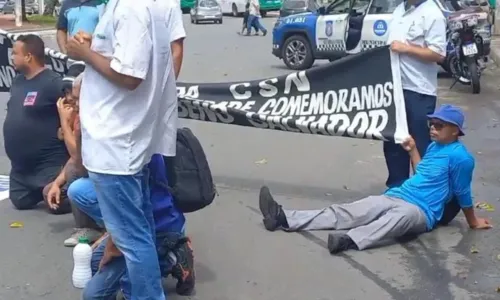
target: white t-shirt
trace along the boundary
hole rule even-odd
[[[129,175],[138,173],[150,160],[151,156],[156,153],[171,156],[175,155],[177,120],[177,98],[170,44],[171,39],[168,25],[167,14],[159,14],[151,0],[110,0],[93,34],[92,50],[112,59],[110,65],[115,72],[143,79],[139,87],[132,91],[119,86],[105,78],[90,66],[85,67],[80,99],[80,115],[82,128],[82,154],[84,166],[91,172],[120,175]]]
[[[260,10],[260,7],[259,0],[250,0],[249,14],[251,15],[258,16],[260,15],[260,11],[256,8],[257,6]]]
[[[428,48],[444,57],[446,54],[446,20],[438,6],[434,1],[427,0],[412,8],[405,10],[405,3],[400,4],[393,13],[393,19],[389,28],[389,32],[388,45],[394,41],[398,41],[410,43],[419,46]],[[410,90],[422,94],[435,96],[437,92],[437,85],[438,65],[435,63],[427,62],[410,55],[400,54],[401,81],[403,89]]]
[[[186,33],[183,24],[182,16],[182,12],[179,4],[175,2],[171,1],[155,1],[155,5],[159,5],[163,9],[165,10],[165,17],[170,34],[170,38],[171,42],[173,42],[186,37]]]

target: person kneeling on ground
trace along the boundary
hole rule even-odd
[[[57,106],[61,122],[62,135],[68,151],[70,155],[70,158],[57,178],[44,189],[44,197],[51,208],[56,209],[59,207],[61,200],[61,195],[66,194],[66,190],[72,182],[81,177],[88,177],[88,173],[82,163],[80,144],[80,138],[81,134],[80,129],[78,111],[81,82],[83,75],[78,70],[75,72],[80,73],[72,82],[67,82],[65,89],[65,97],[58,100]],[[75,229],[72,235],[64,241],[64,246],[73,247],[77,245],[80,237],[86,237],[92,243],[99,239],[102,235],[103,228],[99,227],[94,221],[71,202],[71,208],[75,221]],[[73,78],[70,73],[75,69],[80,69],[71,67],[66,78]]]
[[[176,288],[177,293],[181,295],[188,295],[192,293],[195,283],[194,260],[190,239],[184,235],[185,217],[174,205],[172,197],[167,188],[167,179],[164,158],[160,155],[153,155],[151,161],[148,166],[150,171],[150,194],[155,226],[157,249],[162,277],[167,277],[169,273],[178,280]],[[92,267],[93,277],[86,287],[83,292],[83,300],[98,299],[115,299],[118,294],[127,299],[131,299],[128,281],[126,264],[121,252],[114,244],[111,237],[106,237],[95,249],[92,256]],[[101,226],[105,225],[100,211],[94,186],[89,178],[80,178],[71,184],[68,191],[68,195],[74,204],[94,219]]]
[[[430,135],[433,141],[429,146],[422,160],[412,137],[408,138],[402,145],[410,154],[414,175],[405,181],[401,186],[388,189],[383,195],[371,196],[352,203],[338,204],[319,210],[285,210],[274,200],[267,187],[261,188],[259,202],[265,228],[271,231],[280,228],[286,231],[313,230],[349,230],[345,233],[334,231],[328,235],[328,250],[333,254],[352,249],[361,250],[376,246],[388,240],[393,240],[408,234],[420,234],[433,229],[441,218],[447,200],[454,196],[460,205],[470,227],[474,229],[486,229],[491,228],[489,221],[475,216],[471,192],[471,185],[474,166],[474,159],[459,140],[459,136],[463,136],[464,115],[458,107],[444,105],[429,116]]]
[[[20,36],[13,45],[12,60],[15,68],[20,74],[14,78],[10,92],[10,98],[7,104],[7,112],[3,128],[5,151],[11,163],[9,197],[13,205],[20,210],[33,209],[44,200],[43,191],[48,189],[47,185],[57,177],[64,165],[69,160],[69,155],[60,135],[60,122],[56,104],[57,100],[63,96],[63,84],[61,76],[49,69],[45,68],[44,42],[39,36],[30,34]],[[55,214],[63,214],[71,212],[71,208],[63,192],[60,203],[57,209],[50,208],[49,212]]]

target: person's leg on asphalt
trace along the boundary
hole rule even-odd
[[[267,34],[267,30],[262,24],[260,21],[261,18],[258,16],[256,16],[254,21],[256,26],[257,26],[258,29],[262,31],[264,36]]]
[[[333,230],[345,230],[365,225],[378,218],[390,209],[394,207],[394,202],[389,198],[383,195],[377,196],[370,196],[360,200],[351,203],[339,204],[334,204],[326,208],[313,210],[283,210],[281,206],[273,198],[267,187],[263,187],[260,192],[259,199],[259,207],[264,218],[264,224],[267,230],[273,231],[279,227],[286,231]]]
[[[409,90],[403,90],[405,100],[405,104],[408,126],[410,135],[414,138],[421,157],[423,157],[427,148],[430,143],[429,129],[427,123],[427,115],[434,112],[436,103],[436,96],[423,95]],[[410,159],[408,153],[398,144],[391,142],[384,142],[383,146],[384,154],[388,171],[388,178],[386,182],[387,188],[399,186],[410,176]]]
[[[101,228],[104,228],[104,223],[97,198],[97,195],[95,187],[91,179],[89,178],[79,178],[70,185],[68,189],[68,196],[73,206],[94,220],[97,225]]]
[[[425,95],[416,93],[411,91],[405,91],[405,98],[408,96],[412,101],[406,101],[407,109],[410,111],[411,117],[408,121],[408,125],[410,134],[414,139],[418,150],[421,157],[424,157],[427,149],[431,142],[430,134],[430,130],[428,126],[428,115],[434,113],[436,106],[436,96]]]
[[[35,208],[38,204],[43,201],[43,196],[41,190],[36,188],[29,184],[28,179],[29,176],[17,173],[18,172],[11,171],[9,177],[9,198],[14,207],[19,210],[26,210]]]
[[[107,239],[104,239],[101,243],[93,252],[91,261],[91,265],[93,277],[86,286],[82,293],[82,300],[115,300],[117,294],[120,289],[120,282],[126,271],[126,265],[124,257],[117,257],[107,264],[99,271],[99,265],[103,255]]]
[[[252,15],[250,15],[248,16],[247,25],[247,30],[246,34],[247,36],[251,34],[251,29],[254,25],[255,20],[256,16]]]
[[[424,212],[418,207],[403,200],[392,198],[391,199],[395,206],[377,219],[371,222],[366,225],[357,227],[350,230],[346,233],[330,233],[328,239],[328,246],[330,253],[337,253],[346,250],[345,244],[353,241],[359,251],[376,246],[383,242],[401,237],[408,234],[420,234],[427,231],[427,220]]]
[[[149,190],[142,190],[147,187],[148,175],[142,171],[134,175],[113,175],[89,172],[89,176],[96,188],[98,202],[106,228],[117,247],[123,253],[126,262],[128,279],[130,284],[131,300],[139,299],[164,300],[165,296],[162,287],[160,270],[154,237],[154,223],[149,196]],[[122,284],[123,289],[129,289],[126,285]]]
[[[64,241],[64,246],[71,247],[76,246],[80,237],[86,237],[92,243],[101,237],[103,233],[104,227],[101,214],[98,206],[96,192],[90,179],[82,177],[71,182],[66,192],[70,203],[76,226],[70,237]]]

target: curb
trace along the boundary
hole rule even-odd
[[[497,66],[498,67],[500,67],[500,38],[498,37],[496,37],[492,39],[491,44],[491,49],[490,56]]]
[[[33,34],[41,36],[55,35],[56,33],[56,29],[52,29],[51,27],[51,29],[25,30],[8,30],[9,33],[16,34],[16,35],[23,34]]]

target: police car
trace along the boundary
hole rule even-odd
[[[288,68],[295,70],[302,70],[310,68],[316,59],[327,59],[331,61],[350,54],[385,45],[388,38],[388,26],[392,19],[392,13],[403,0],[334,0],[328,6],[320,7],[318,11],[299,14],[278,19],[273,30],[273,54],[284,61]],[[452,9],[447,6],[445,0],[435,0],[445,15],[450,14]]]

